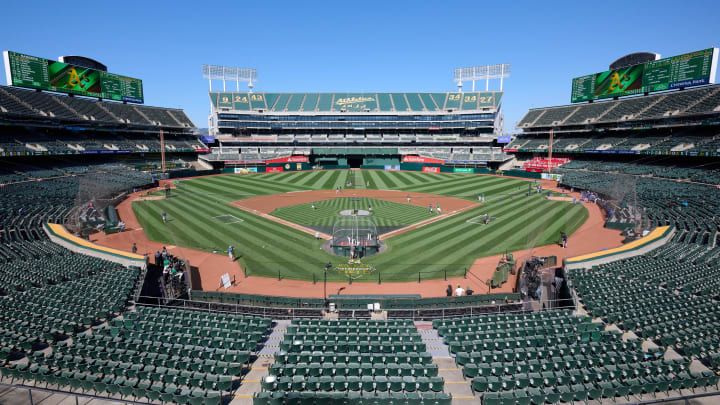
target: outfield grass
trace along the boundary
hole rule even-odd
[[[133,210],[150,240],[207,251],[226,251],[228,245],[233,245],[242,256],[249,274],[276,277],[279,269],[285,278],[311,280],[313,275],[322,275],[325,262],[340,263],[343,259],[321,251],[321,242],[310,235],[228,205],[232,201],[259,195],[277,194],[301,190],[333,189],[345,185],[349,175],[356,187],[356,179],[363,179],[362,187],[413,191],[475,200],[481,191],[487,202],[482,206],[388,239],[386,252],[362,261],[376,266],[377,270],[372,276],[355,281],[377,281],[377,271],[384,281],[416,281],[418,272],[437,272],[423,275],[423,279],[443,276],[442,270],[449,269],[451,274],[461,274],[476,258],[558,242],[560,231],[571,234],[588,218],[588,211],[582,206],[559,201],[549,201],[539,194],[526,195],[530,181],[491,176],[434,173],[337,170],[333,171],[270,173],[216,176],[180,181],[169,199],[133,202]],[[487,225],[474,224],[466,221],[487,213],[498,219]],[[232,215],[245,222],[224,225],[215,216]],[[328,273],[330,280],[345,280],[344,276]],[[164,225],[160,216],[163,211],[168,213],[169,221]]]

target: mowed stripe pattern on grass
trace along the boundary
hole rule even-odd
[[[362,260],[376,266],[384,281],[417,281],[417,272],[437,272],[434,277],[442,277],[441,270],[448,269],[458,272],[480,257],[539,246],[557,242],[561,231],[572,234],[589,215],[583,206],[560,201],[550,201],[538,194],[526,195],[530,181],[491,176],[379,171],[361,171],[360,175],[372,188],[405,190],[452,196],[474,200],[481,191],[487,202],[482,206],[388,239],[388,250],[382,254]],[[330,189],[345,184],[352,171],[346,170],[216,176],[182,181],[169,199],[133,203],[133,208],[148,237],[157,241],[207,251],[215,249],[226,251],[228,244],[236,247],[251,275],[277,276],[277,269],[287,278],[311,280],[313,274],[321,276],[323,265],[329,261],[335,263],[343,260],[320,250],[321,243],[312,236],[231,206],[226,203],[257,195],[277,194],[303,190]],[[498,219],[487,225],[472,224],[466,221],[486,213]],[[220,215],[231,215],[243,219],[243,223],[226,225],[213,218]],[[310,207],[288,207],[292,215],[306,214]],[[293,222],[322,221],[317,217],[288,219]],[[162,223],[161,214],[164,210],[170,218],[167,225]],[[344,280],[343,276],[328,274],[331,280]],[[407,219],[388,215],[401,223]],[[378,200],[372,207],[385,203],[398,204]],[[429,214],[425,207],[413,207],[423,212]],[[291,193],[278,198],[293,198]]]
[[[557,242],[561,231],[572,233],[587,219],[587,210],[582,206],[548,200],[536,195],[529,197],[518,197],[485,205],[386,240],[393,255],[372,257],[367,260],[378,268],[392,268],[393,280],[395,275],[399,276],[396,280],[407,279],[407,274],[446,269],[451,270],[450,274],[459,275],[478,257],[525,249]],[[498,219],[487,225],[470,223],[466,221],[486,213]]]
[[[302,204],[274,209],[271,215],[305,226],[332,226],[342,210],[352,210],[354,206],[353,199],[346,197],[314,202],[316,209],[312,209],[312,203]],[[377,226],[401,226],[410,225],[437,216],[435,213],[431,214],[427,208],[378,199],[362,197],[358,199],[356,207],[362,210],[367,210],[372,207],[371,217]]]

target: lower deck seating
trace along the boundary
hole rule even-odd
[[[471,378],[473,390],[482,394],[483,404],[504,403],[553,403],[594,400],[604,398],[626,397],[631,394],[663,392],[680,387],[708,387],[718,385],[718,377],[711,372],[690,373],[688,359],[664,360],[661,353],[643,351],[640,339],[622,341],[619,332],[605,331],[604,323],[591,321],[589,317],[578,316],[569,311],[548,311],[542,313],[490,315],[446,321],[439,320],[434,322],[438,332],[456,353],[456,361],[467,378]]]
[[[263,392],[255,397],[255,403],[262,403],[269,398],[286,398],[305,396],[322,399],[326,392],[330,398],[340,399],[351,398],[361,401],[365,398],[383,403],[386,399],[405,400],[440,399],[447,402],[451,397],[444,395],[444,379],[438,375],[438,366],[434,364],[413,322],[408,320],[377,321],[367,320],[295,320],[288,327],[283,341],[268,374],[262,381]]]

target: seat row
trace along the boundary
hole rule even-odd
[[[444,393],[424,392],[425,393],[411,392],[406,393],[398,392],[308,392],[287,392],[278,391],[274,392],[258,392],[253,397],[253,405],[340,405],[344,404],[351,405],[452,405],[452,395]]]
[[[423,352],[427,351],[426,344],[421,342],[415,343],[391,343],[378,341],[372,342],[363,341],[356,343],[313,341],[305,341],[298,340],[290,342],[280,342],[280,349],[287,352],[320,351],[329,351],[339,353],[353,352],[354,351],[361,353],[386,353],[409,352]]]
[[[594,342],[608,342],[617,341],[617,334],[620,331],[606,331],[596,332],[571,333],[552,335],[546,335],[510,338],[490,339],[477,339],[461,341],[451,341],[447,342],[450,352],[454,354],[463,351],[468,352],[472,351],[493,350],[533,348],[540,348],[567,345],[565,346],[571,346]]]
[[[275,364],[312,363],[379,363],[390,364],[394,363],[401,364],[405,363],[412,364],[421,364],[428,365],[432,364],[432,356],[426,352],[419,353],[415,352],[406,353],[400,352],[384,354],[376,353],[362,353],[355,351],[343,353],[314,351],[316,352],[304,351],[299,353],[293,352],[278,351],[274,354]]]
[[[278,376],[268,375],[261,382],[261,388],[265,391],[344,391],[383,392],[431,392],[442,392],[444,388],[444,379],[438,376],[432,377],[396,376],[339,376],[331,376],[307,377],[299,375],[291,376]]]
[[[595,358],[597,362],[604,362],[604,357],[615,357],[615,355],[623,355],[631,354],[641,358],[645,357],[641,347],[641,342],[637,339],[625,341],[611,342],[593,342],[574,345],[561,345],[545,347],[509,348],[496,348],[484,350],[467,352],[457,352],[455,361],[460,365],[467,363],[516,362],[549,360],[558,357],[568,360],[568,356],[583,356],[587,358]],[[577,357],[581,361],[584,357]]]
[[[553,371],[560,372],[560,371],[581,370],[590,371],[596,369],[603,369],[612,370],[616,368],[623,370],[652,370],[660,374],[667,373],[675,373],[687,370],[689,364],[685,359],[667,360],[655,360],[639,359],[635,361],[617,359],[613,360],[601,357],[593,360],[574,358],[570,355],[570,359],[564,358],[555,358],[548,360],[533,360],[525,362],[464,363],[464,372],[467,377],[482,376],[496,376]],[[650,374],[646,371],[632,371],[636,373]]]
[[[427,364],[391,363],[387,364],[383,363],[303,363],[290,364],[274,363],[269,370],[271,375],[280,376],[308,376],[312,377],[325,376],[398,376],[433,377],[438,375],[438,366],[435,364]]]
[[[550,324],[555,323],[578,322],[578,318],[574,315],[572,311],[564,310],[557,310],[555,311],[547,311],[517,314],[485,314],[481,316],[456,318],[452,319],[437,319],[432,322],[434,328],[440,330],[445,327],[468,325],[484,325],[489,323],[506,322],[536,321],[545,320]]]
[[[345,330],[325,333],[305,333],[301,332],[291,333],[285,333],[283,341],[289,343],[296,340],[304,340],[325,342],[338,343],[345,343],[366,342],[373,343],[377,342],[398,343],[407,343],[422,342],[421,336],[415,332],[412,335],[406,332],[390,333],[381,333],[375,334],[364,331],[362,332]]]
[[[472,386],[474,391],[483,392],[482,399],[483,405],[518,404],[547,404],[581,402],[605,398],[614,399],[621,396],[628,399],[630,395],[653,394],[660,392],[668,393],[671,389],[677,391],[684,389],[709,388],[718,386],[718,377],[711,372],[706,371],[702,373],[684,374],[677,379],[661,376],[628,380],[621,382],[582,383],[541,388],[511,389],[500,392],[489,390],[487,383],[481,378],[473,379]]]
[[[13,382],[17,380],[33,381],[56,386],[62,390],[78,390],[84,393],[91,393],[97,396],[106,396],[113,397],[118,395],[126,399],[132,397],[137,400],[144,398],[185,405],[220,405],[222,392],[220,389],[229,390],[233,387],[226,382],[215,381],[199,384],[205,387],[211,387],[215,389],[194,388],[182,388],[174,384],[167,384],[120,377],[105,377],[97,375],[65,371],[53,371],[45,367],[23,365],[14,367],[3,367],[0,371],[4,377],[10,378]]]

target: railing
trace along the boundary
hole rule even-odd
[[[141,268],[140,272],[136,281],[136,285],[134,287],[135,290],[133,296],[134,301],[137,302],[139,298],[142,291],[147,273],[147,266],[143,268]]]
[[[177,299],[163,305],[161,297],[141,297],[137,304],[146,306],[170,308],[176,308],[251,316],[260,316],[275,319],[306,319],[323,318],[326,312],[325,308],[307,307],[309,308],[253,306],[193,300]],[[532,307],[530,301],[524,302],[502,303],[494,303],[483,305],[474,305],[439,308],[417,308],[405,309],[383,308],[382,311],[386,311],[389,319],[402,319],[423,320],[447,319],[493,313],[522,313],[537,312]],[[370,311],[365,309],[336,309],[340,319],[365,319],[369,318]],[[558,300],[544,301],[550,304],[541,311],[576,309],[571,298]]]
[[[69,391],[64,391],[57,389],[44,388],[19,384],[14,384],[0,383],[0,387],[6,387],[12,389],[24,389],[28,391],[28,403],[31,405],[35,405],[33,394],[33,391],[48,393],[52,395],[57,394],[71,396],[75,398],[75,404],[79,405],[79,398],[88,399],[86,403],[95,400],[106,402],[139,405],[144,405],[152,403],[151,401],[140,402],[124,399],[119,399],[81,393],[77,393]],[[37,402],[39,404],[48,398],[44,397]]]
[[[448,268],[439,270],[423,271],[417,271],[417,277],[409,277],[413,272],[399,274],[393,273],[383,276],[382,272],[378,271],[365,275],[361,278],[354,278],[343,275],[338,275],[336,272],[328,271],[327,277],[327,281],[335,283],[342,282],[346,282],[349,284],[360,282],[368,283],[375,282],[380,285],[384,282],[407,282],[417,279],[419,283],[423,281],[443,280],[447,281],[448,277],[453,278],[461,277],[467,278],[467,268]],[[245,278],[251,276],[273,278],[279,281],[286,279],[308,280],[304,278],[298,278],[297,270],[279,269],[252,269],[240,266],[240,268]],[[324,273],[317,274],[313,273],[312,278],[313,284],[324,281]],[[216,251],[223,251],[217,247]],[[209,250],[201,248],[198,250]]]
[[[463,278],[467,278],[467,268],[457,268],[455,269],[445,269],[433,271],[422,271],[418,272],[418,283],[421,283],[424,275],[429,275],[424,279],[429,280],[438,280],[441,273],[445,282],[448,278],[448,274],[450,274],[450,277],[458,277],[462,274]]]

